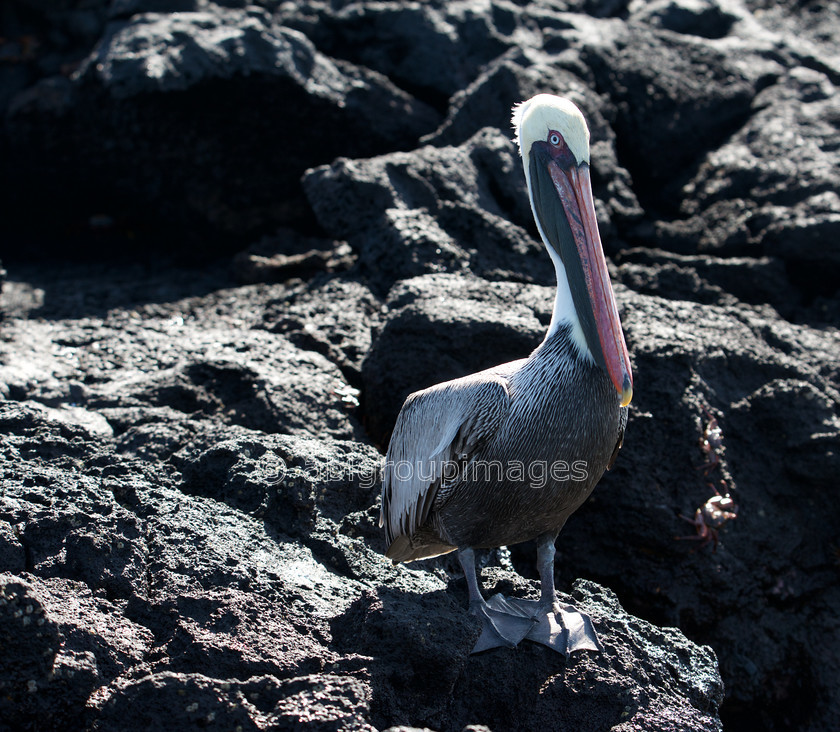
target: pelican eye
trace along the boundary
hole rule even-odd
[[[561,142],[561,138],[559,134],[555,132],[549,134],[548,140],[552,146],[558,146]]]

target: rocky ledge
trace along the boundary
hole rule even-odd
[[[823,730],[840,728],[840,605],[836,486],[840,467],[840,143],[840,19],[835,5],[701,0],[538,2],[213,3],[206,0],[126,0],[56,3],[15,0],[4,14],[0,45],[0,158],[11,163],[0,183],[6,273],[0,300],[0,725],[13,729],[436,729]],[[617,463],[558,539],[557,586],[591,615],[605,651],[563,657],[533,644],[469,656],[478,629],[466,610],[466,584],[451,557],[394,568],[384,559],[377,521],[381,455],[404,395],[418,388],[524,355],[542,339],[552,307],[552,270],[536,235],[508,122],[510,105],[541,91],[564,93],[585,109],[593,135],[592,175],[601,227],[637,380],[625,444]],[[482,558],[485,589],[535,594],[532,547],[518,546]],[[695,519],[719,492],[738,505],[709,532]]]

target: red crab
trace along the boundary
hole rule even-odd
[[[714,488],[716,494],[707,500],[703,505],[696,509],[693,519],[680,514],[681,518],[695,525],[696,535],[674,537],[678,540],[694,540],[701,541],[701,548],[713,542],[713,550],[716,550],[718,542],[718,531],[726,521],[737,517],[738,507],[728,492],[722,494],[713,486],[709,486]],[[725,483],[721,480],[721,485],[725,487]]]
[[[721,454],[725,449],[723,445],[723,434],[717,420],[706,407],[702,408],[707,421],[700,440],[700,448],[706,457],[706,462],[697,469],[704,471],[704,475],[707,475],[713,470],[719,467],[721,462]]]

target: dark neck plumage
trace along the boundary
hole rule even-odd
[[[549,331],[544,340],[531,354],[531,358],[550,359],[555,359],[571,363],[577,363],[582,366],[592,364],[591,360],[582,356],[580,349],[575,343],[573,333],[574,324],[570,322],[562,322]]]

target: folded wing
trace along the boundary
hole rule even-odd
[[[383,479],[380,526],[384,526],[389,548],[385,555],[397,562],[448,552],[455,547],[439,542],[428,547],[428,551],[415,551],[413,539],[428,519],[443,480],[456,480],[460,466],[468,462],[475,452],[495,434],[510,409],[510,397],[507,381],[500,376],[487,371],[416,392],[408,397],[398,417],[387,453]]]

